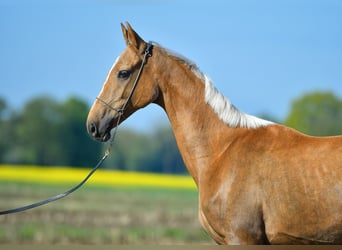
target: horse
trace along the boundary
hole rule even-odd
[[[217,90],[210,79],[190,60],[163,47],[157,43],[145,42],[128,23],[121,25],[126,47],[113,65],[98,96],[90,109],[87,120],[87,129],[91,137],[102,142],[108,141],[111,137],[111,130],[115,128],[136,111],[152,103],[159,105],[166,113],[171,124],[182,158],[198,189],[199,201],[199,220],[205,230],[217,244],[342,244],[342,136],[314,137],[303,134],[291,128],[244,113],[237,108]]]

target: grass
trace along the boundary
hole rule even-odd
[[[153,182],[151,177],[149,185],[144,185],[131,183],[124,185],[113,185],[108,182],[90,182],[75,193],[59,201],[22,213],[0,216],[0,244],[113,244],[186,244],[213,243],[198,223],[198,194],[195,188],[187,186],[161,185],[157,182]],[[33,181],[16,179],[4,179],[0,167],[0,209],[6,209],[28,204],[62,192],[71,187],[69,182],[47,182],[48,175],[45,179],[37,179]],[[134,174],[142,180],[148,175],[139,176],[138,172]],[[70,173],[60,169],[59,175]],[[16,173],[21,172],[23,168],[16,168]],[[106,177],[112,177],[110,172]],[[178,181],[176,175],[174,183]]]

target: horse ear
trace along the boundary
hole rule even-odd
[[[127,47],[128,46],[130,45],[137,49],[139,52],[143,53],[145,49],[146,44],[144,40],[136,33],[128,22],[126,22],[127,29],[122,23],[121,25],[124,38],[126,42]]]
[[[124,24],[122,22],[121,25],[123,36],[125,40],[127,46],[129,43],[128,36],[128,32]]]

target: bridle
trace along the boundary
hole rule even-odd
[[[148,42],[146,46],[144,54],[141,65],[138,72],[137,76],[134,82],[131,90],[124,104],[120,109],[116,109],[98,97],[95,98],[114,111],[118,112],[119,116],[115,127],[110,140],[109,145],[103,156],[95,166],[91,170],[88,174],[79,184],[63,193],[54,196],[38,202],[28,205],[12,209],[0,211],[0,215],[10,214],[25,211],[37,207],[47,204],[65,197],[72,193],[81,187],[93,174],[103,163],[110,153],[113,144],[117,133],[118,126],[126,108],[128,104],[132,97],[138,83],[144,67],[147,61],[148,57],[152,57],[152,52],[153,46],[152,42]]]
[[[143,68],[147,61],[147,58],[152,56],[152,52],[153,46],[152,42],[148,42],[150,43],[147,43],[142,61],[136,78],[134,82],[130,92],[125,102],[120,109],[117,109],[111,106],[110,104],[103,100],[98,97],[96,97],[96,99],[111,109],[115,111],[120,115],[118,116],[122,116],[128,104],[132,97],[140,78]]]

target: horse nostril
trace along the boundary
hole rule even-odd
[[[94,137],[98,136],[97,135],[97,127],[95,123],[93,122],[92,121],[89,125],[88,131],[90,132],[88,133]]]

